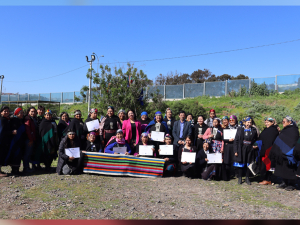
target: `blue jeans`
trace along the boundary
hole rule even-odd
[[[31,157],[34,147],[35,143],[33,143],[30,147],[29,144],[30,142],[28,138],[26,141],[26,146],[23,159],[23,165],[24,169],[30,169],[29,164]]]

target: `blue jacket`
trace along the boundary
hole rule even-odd
[[[119,144],[114,140],[114,142],[110,143],[105,149],[104,153],[109,153],[114,154],[115,152],[113,151],[113,147],[114,147]],[[129,145],[125,142],[125,145],[123,146],[119,146],[122,147],[127,147],[127,151],[130,155],[131,151],[131,149]]]

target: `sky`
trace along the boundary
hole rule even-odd
[[[243,1],[243,6],[239,1],[231,0],[226,1],[227,5],[222,1],[212,0],[209,5],[203,1],[173,1],[149,1],[93,1],[72,0],[66,1],[0,1],[0,75],[4,75],[3,88],[4,93],[50,93],[79,91],[83,85],[89,85],[86,76],[89,65],[86,61],[85,56],[90,57],[94,51],[99,57],[99,63],[109,64],[109,66],[126,67],[126,62],[143,61],[134,63],[135,67],[144,71],[150,79],[155,79],[160,73],[165,75],[171,72],[190,73],[199,69],[208,69],[215,75],[229,74],[235,76],[243,74],[252,78],[261,77],[274,77],[275,75],[300,74],[300,31],[299,27],[300,17],[300,5],[299,1],[288,0],[284,1]],[[97,58],[93,63],[93,68],[97,71]],[[245,48],[267,45],[269,46],[246,49]],[[245,49],[237,51],[228,50]],[[180,57],[198,55],[193,57]],[[172,59],[163,58],[179,57]],[[213,54],[206,53],[222,52]]]

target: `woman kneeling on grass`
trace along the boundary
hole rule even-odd
[[[80,151],[80,158],[78,158],[72,157],[67,155],[65,151],[69,148],[80,148],[80,142],[78,137],[77,137],[75,132],[71,130],[68,130],[67,133],[66,137],[63,138],[59,146],[59,157],[56,172],[60,175],[74,175],[82,173],[83,165],[84,151]]]
[[[118,129],[116,133],[116,136],[111,137],[111,139],[109,140],[104,152],[106,153],[115,154],[121,154],[119,153],[114,151],[113,148],[116,147],[126,147],[127,149],[125,153],[125,155],[129,155],[131,153],[131,149],[128,143],[126,143],[124,138],[123,137],[123,133],[122,129]]]

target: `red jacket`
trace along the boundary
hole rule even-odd
[[[127,143],[131,144],[132,135],[131,124],[130,119],[123,121],[122,128],[125,140],[127,141]],[[141,133],[141,124],[140,122],[136,120],[135,122],[136,128],[136,144],[140,143],[139,142],[140,137]]]
[[[36,141],[36,128],[33,120],[30,116],[26,116],[25,119],[25,124],[26,132],[27,136],[31,143],[32,142]]]

